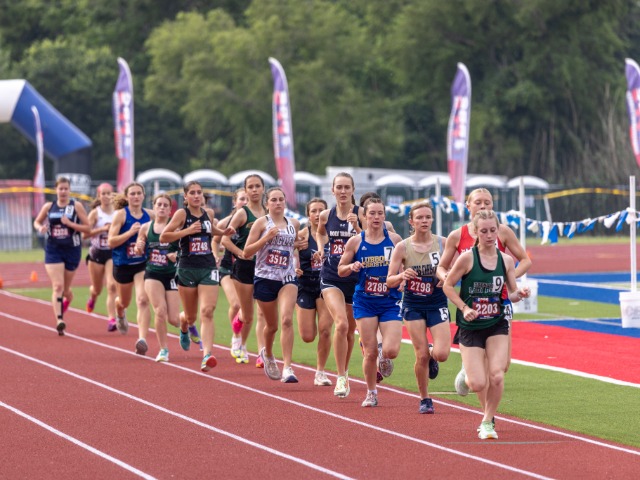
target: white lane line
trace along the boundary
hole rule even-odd
[[[311,469],[339,479],[348,480],[352,478],[342,474],[328,469],[300,458],[285,453],[256,442],[253,442],[232,433],[215,427],[148,401],[91,379],[32,357],[2,346],[0,346],[1,350],[19,357],[25,359],[54,370],[121,396],[180,419],[195,425],[206,429],[274,455],[300,464]],[[99,452],[94,449],[95,453]]]
[[[159,366],[173,367],[212,380],[217,381],[305,409],[369,429],[393,436],[405,440],[420,444],[458,456],[537,479],[546,479],[551,478],[538,474],[456,450],[391,430],[343,416],[329,411],[314,407],[234,382],[224,379],[210,376],[185,367],[169,363],[164,363]],[[82,376],[75,373],[5,347],[0,346],[0,350],[5,351],[76,378],[139,402],[168,414],[178,417],[202,427],[210,429],[238,440],[255,446],[259,445],[235,435],[169,410],[91,379]],[[131,355],[135,355],[135,353],[127,351],[98,342],[73,335],[67,335],[69,337],[99,346],[105,347]],[[53,331],[54,329],[36,324],[27,320],[15,318],[17,320],[41,328]],[[148,356],[141,359],[153,360]]]
[[[142,478],[149,480],[155,480],[155,477],[141,471],[134,467],[83,442],[74,437],[70,436],[14,407],[5,403],[0,400],[0,406],[43,428],[56,435],[106,460],[111,462],[132,473]]]

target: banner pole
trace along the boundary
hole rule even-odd
[[[436,177],[435,196],[438,203],[436,206],[436,233],[438,236],[442,236],[442,213],[441,204],[442,206],[441,198],[442,196],[440,179]]]
[[[519,193],[519,200],[520,222],[520,242],[524,250],[526,251],[526,220],[525,199],[525,195],[524,176],[520,176]],[[526,281],[526,272],[522,277],[522,281]]]
[[[635,176],[630,176],[630,205],[629,209],[630,227],[630,247],[631,269],[631,292],[637,292],[637,269],[636,246],[636,226],[637,228],[636,219],[636,180]]]

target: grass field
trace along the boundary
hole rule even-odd
[[[637,420],[640,416],[640,405],[637,388],[616,385],[522,365],[512,364],[507,377],[505,391],[499,412],[625,444],[640,447],[640,437]],[[619,306],[590,302],[576,302],[547,297],[539,297],[539,318],[548,318],[558,311],[565,311],[575,318],[610,317],[619,315]],[[435,397],[477,407],[478,403],[475,395],[460,397],[454,393],[453,382],[461,364],[460,355],[453,351],[448,361],[442,364],[438,378],[430,383],[430,390]],[[414,356],[412,346],[404,344],[395,363],[394,374],[383,382],[418,393],[413,370]],[[226,314],[228,304],[221,290],[215,315],[216,333],[216,343],[228,346],[231,336],[231,331]],[[296,335],[294,350],[294,362],[315,366],[315,344],[303,344]],[[74,292],[75,297],[72,307],[83,308],[88,297],[88,287],[75,287]],[[28,289],[14,292],[46,300],[50,299],[50,289]],[[356,347],[350,367],[351,376],[362,377],[361,357]],[[103,296],[96,304],[96,313],[106,314]],[[249,350],[256,352],[255,336],[251,335],[248,345]],[[127,314],[131,322],[135,318],[135,306],[131,306]],[[331,354],[326,368],[335,372],[335,365]],[[280,358],[278,344],[274,354]],[[516,320],[532,317],[518,315]],[[178,332],[170,327],[173,334]]]

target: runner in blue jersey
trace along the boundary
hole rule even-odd
[[[211,352],[215,335],[213,317],[217,302],[219,290],[219,273],[212,250],[212,235],[230,235],[236,232],[231,226],[223,230],[218,229],[213,210],[206,207],[202,186],[196,181],[190,181],[184,187],[185,208],[178,210],[160,235],[160,242],[169,242],[179,241],[180,250],[177,273],[178,277],[178,289],[184,310],[181,315],[180,344],[185,351],[191,348],[188,327],[195,324],[199,310],[200,315],[203,356],[200,369],[205,373],[217,365],[217,360]]]
[[[448,301],[440,285],[440,280],[436,275],[439,260],[443,250],[445,238],[432,234],[433,212],[429,202],[420,202],[412,206],[409,212],[409,222],[413,232],[411,236],[397,244],[392,256],[387,283],[388,287],[398,287],[403,283],[402,315],[413,345],[416,359],[414,369],[420,395],[419,414],[435,414],[433,402],[428,393],[429,379],[436,379],[439,367],[438,363],[447,360],[450,352],[451,336],[449,322]],[[434,346],[431,350],[427,336],[427,329],[431,332]]]
[[[331,386],[332,382],[324,371],[331,347],[331,333],[333,320],[321,295],[320,280],[320,272],[322,263],[318,257],[313,255],[319,250],[316,239],[319,218],[322,211],[327,209],[327,202],[320,198],[312,198],[306,205],[306,214],[310,223],[300,231],[299,235],[302,240],[307,242],[307,247],[299,250],[299,265],[296,271],[298,278],[297,308],[296,313],[299,335],[306,344],[317,340],[316,371],[314,381],[315,386]]]
[[[62,336],[66,327],[63,316],[73,298],[72,292],[70,287],[81,259],[81,233],[86,232],[90,229],[86,212],[82,204],[70,198],[70,180],[64,177],[59,177],[56,181],[56,202],[45,202],[33,223],[34,227],[39,234],[48,234],[45,247],[45,268],[51,282],[52,288],[51,302],[56,322],[56,331]]]
[[[135,286],[135,299],[137,310],[138,340],[135,345],[136,354],[144,355],[148,349],[146,338],[148,333],[151,313],[148,298],[144,288],[144,273],[146,266],[146,252],[140,253],[135,253],[135,247],[139,231],[142,225],[155,217],[154,212],[142,207],[145,194],[144,188],[141,184],[134,182],[125,187],[124,196],[117,196],[113,203],[116,211],[110,227],[108,237],[108,246],[113,249],[112,257],[113,263],[113,273],[117,288],[116,307],[116,326],[119,332],[124,335],[128,333],[128,323],[126,317],[126,309],[131,302]]]
[[[387,288],[387,279],[391,257],[396,244],[402,240],[398,234],[391,233],[384,227],[385,209],[380,199],[372,198],[365,203],[364,211],[367,227],[364,231],[348,240],[337,270],[341,277],[348,277],[356,273],[358,278],[353,299],[353,312],[364,349],[363,368],[368,390],[362,407],[375,407],[378,403],[376,379],[378,352],[377,332],[379,327],[382,337],[382,351],[385,358],[393,359],[398,356],[402,334],[402,319],[400,311],[400,303],[401,295],[397,288]]]
[[[364,219],[363,210],[355,205],[353,176],[345,172],[341,172],[333,179],[332,190],[337,203],[333,208],[325,210],[320,214],[317,235],[318,251],[313,255],[323,263],[320,273],[322,296],[335,324],[333,340],[333,349],[338,377],[333,394],[343,399],[349,395],[348,367],[354,344],[354,334],[356,327],[352,305],[357,276],[355,272],[347,278],[340,278],[337,268],[348,240],[361,232]]]

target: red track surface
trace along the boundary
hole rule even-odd
[[[366,388],[353,380],[351,396],[342,400],[333,396],[331,388],[313,387],[311,371],[298,367],[300,384],[286,385],[268,380],[262,371],[250,365],[235,365],[225,348],[214,349],[220,364],[209,374],[199,373],[199,351],[182,352],[176,339],[171,339],[171,363],[161,365],[132,353],[136,328],[127,336],[106,333],[105,319],[72,309],[67,315],[69,335],[59,338],[53,330],[49,305],[0,293],[0,407],[2,478],[130,478],[137,476],[163,478],[250,477],[287,479],[336,477],[371,478],[546,478],[635,478],[640,460],[640,451],[499,417],[499,441],[478,441],[475,430],[480,418],[476,412],[451,402],[436,401],[437,415],[417,415],[417,397],[396,389],[380,389],[380,407],[369,410],[360,407]],[[157,352],[156,340],[150,337],[150,355]],[[70,437],[64,440],[50,428]],[[24,416],[43,422],[40,426]]]

